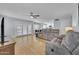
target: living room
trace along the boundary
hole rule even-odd
[[[60,44],[56,42],[55,44],[54,40],[56,40],[60,42],[65,38],[68,41],[69,38],[71,38],[65,35],[69,35],[69,31],[72,32],[79,32],[79,26],[78,28],[79,23],[78,16],[78,7],[79,7],[78,3],[28,3],[30,4],[26,3],[9,3],[11,4],[6,3],[2,3],[1,5],[0,3],[0,21],[2,22],[0,22],[1,28],[0,26],[1,41],[0,39],[1,43],[1,47],[0,54],[4,55],[5,53],[5,55],[9,54],[16,55],[64,55],[65,53],[65,55],[69,54],[67,55],[75,54],[79,54],[78,50],[75,51],[75,48],[77,44],[76,45],[73,41],[71,44],[67,44],[66,47],[67,48],[62,48],[62,47],[60,48],[61,44]],[[4,20],[4,25],[5,26],[1,25],[3,22],[2,20]],[[76,39],[77,35],[76,37],[73,36],[74,39]],[[71,51],[74,50],[75,52]],[[71,47],[71,48],[68,47],[72,46]],[[63,53],[61,52],[62,50],[63,52]],[[74,40],[69,40],[72,41]],[[70,42],[66,42],[69,43],[70,43]],[[9,49],[12,48],[11,50]],[[59,44],[60,46],[58,46]],[[5,45],[5,49],[4,47]],[[59,47],[60,49],[58,49]],[[3,33],[5,34],[2,34]],[[78,40],[77,41],[78,43]],[[68,45],[70,46],[67,46]]]

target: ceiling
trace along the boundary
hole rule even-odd
[[[49,20],[63,18],[61,17],[67,16],[71,16],[74,10],[74,7],[78,4],[72,3],[15,3],[17,4],[13,3],[0,3],[0,14],[1,14],[13,17],[25,19],[29,18],[29,13],[32,12],[36,14],[40,14],[40,16],[38,20],[40,21],[44,21],[48,22]]]

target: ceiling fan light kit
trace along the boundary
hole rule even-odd
[[[30,14],[31,18],[35,18],[36,19],[40,17],[40,15],[38,14],[33,14],[33,12],[30,12]]]

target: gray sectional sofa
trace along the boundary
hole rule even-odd
[[[66,33],[65,37],[62,38],[62,40],[57,38],[55,38],[51,41],[47,41],[46,44],[46,54],[49,55],[79,55],[79,32],[76,32],[70,31]]]
[[[42,29],[40,33],[39,32],[38,37],[46,40],[50,41],[54,38],[59,35],[59,30],[58,29],[54,29],[51,28],[47,29]]]

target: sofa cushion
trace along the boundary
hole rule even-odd
[[[69,55],[70,53],[61,45],[56,41],[54,40],[50,41],[52,42],[47,42],[46,45],[46,54],[51,55]]]
[[[62,45],[63,43],[66,47],[66,49],[67,47],[69,51],[73,51],[79,43],[79,32],[67,32],[67,33],[63,41],[62,40]]]
[[[79,55],[79,44],[78,46],[72,53],[72,54],[77,55]]]

